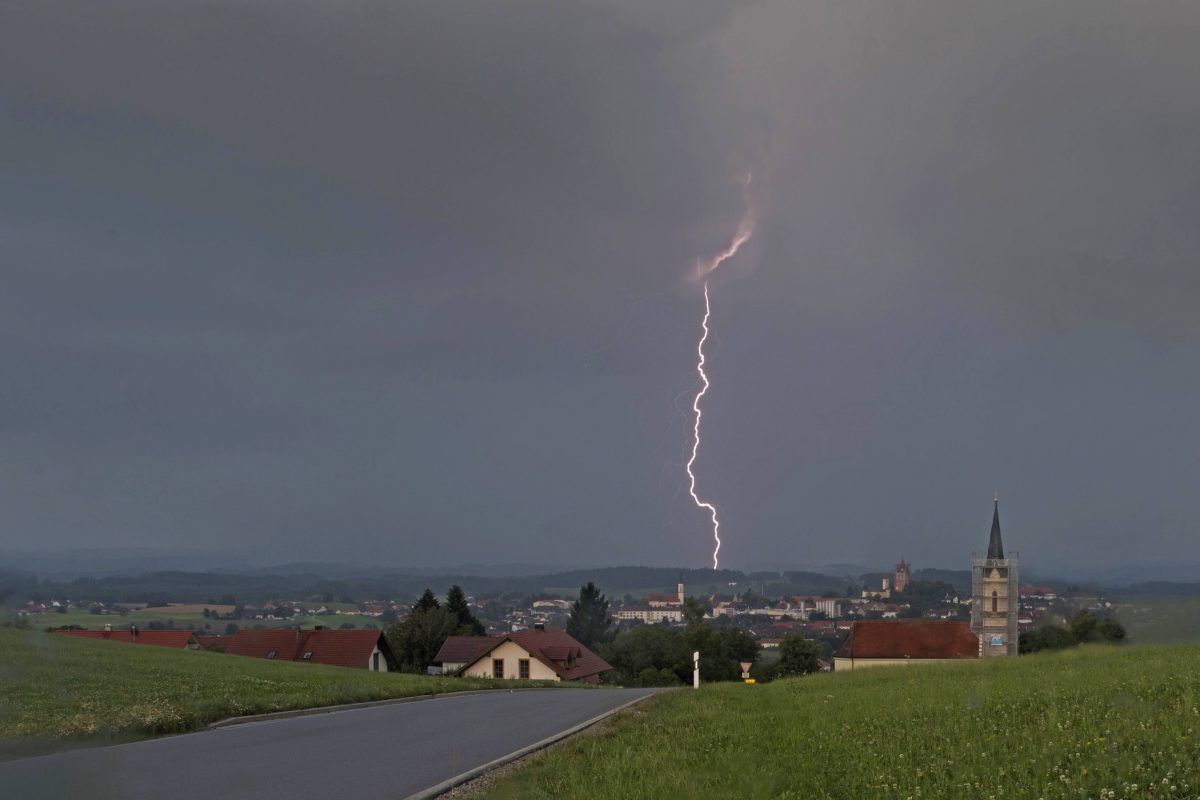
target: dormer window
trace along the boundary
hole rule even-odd
[[[274,659],[278,651],[272,650],[267,653],[266,658],[269,659]]]
[[[307,651],[303,653],[302,659],[306,661],[311,659],[313,655],[313,651]]]

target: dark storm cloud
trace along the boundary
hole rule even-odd
[[[1186,399],[1195,396],[1196,243],[1200,193],[1197,11],[1190,4],[680,3],[382,4],[378,3],[6,4],[0,14],[1,259],[0,544],[203,544],[272,558],[358,556],[397,563],[508,560],[705,563],[707,535],[679,488],[699,298],[686,276],[695,258],[725,245],[742,210],[738,179],[752,168],[760,225],[747,253],[714,275],[714,372],[700,482],[725,513],[734,564],[901,556],[953,565],[984,520],[992,487],[1005,489],[1021,550],[1063,561],[1086,535],[1104,544],[1093,560],[1131,558],[1130,532],[1165,554],[1193,533],[1185,512],[1197,430]]]

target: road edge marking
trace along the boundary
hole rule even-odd
[[[407,796],[402,800],[431,800],[459,786],[492,770],[556,743],[583,731],[607,718],[660,693],[659,691],[651,691],[646,694],[615,707],[579,724],[510,753],[478,767],[466,771],[433,786]]]

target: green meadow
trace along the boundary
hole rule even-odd
[[[722,798],[770,798],[777,800],[829,798],[1200,798],[1200,648],[1194,647],[1089,647],[1011,659],[874,669],[803,677],[762,685],[720,684],[663,694],[613,718],[602,732],[575,738],[542,754],[488,790],[488,798]]]
[[[154,646],[72,638],[51,634],[0,628],[0,758],[44,752],[65,746],[108,743],[196,729],[214,721],[233,716],[474,689],[495,688],[498,684],[488,680],[440,678],[254,659],[208,652],[175,650]],[[503,688],[539,684],[504,681]]]

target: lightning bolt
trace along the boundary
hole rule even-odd
[[[713,570],[718,569],[721,545],[719,516],[715,506],[698,495],[696,489],[696,478],[693,468],[700,446],[700,431],[702,418],[701,401],[711,385],[705,370],[706,359],[704,347],[710,332],[709,323],[711,312],[708,281],[704,281],[705,309],[701,324],[702,334],[697,345],[697,372],[702,385],[695,395],[692,406],[694,417],[692,451],[685,468],[690,482],[690,494],[697,507],[708,511],[712,522],[714,545],[713,556]],[[695,278],[705,278],[718,268],[722,263],[736,255],[754,233],[755,223],[749,192],[752,175],[748,174],[744,182],[745,212],[729,245],[710,259],[697,262]]]
[[[711,314],[707,281],[704,286],[705,311],[702,321],[702,335],[698,342],[697,351],[698,356],[697,371],[702,384],[694,398],[692,408],[694,413],[693,440],[691,455],[686,465],[686,469],[690,482],[690,493],[696,505],[701,508],[707,509],[711,516],[715,544],[713,555],[713,569],[717,570],[719,562],[718,556],[721,545],[719,533],[719,520],[716,507],[711,503],[701,499],[696,491],[696,477],[692,467],[697,457],[700,444],[700,430],[702,415],[700,404],[702,399],[710,387],[710,383],[704,368],[706,361],[704,346],[709,334],[708,322]]]

